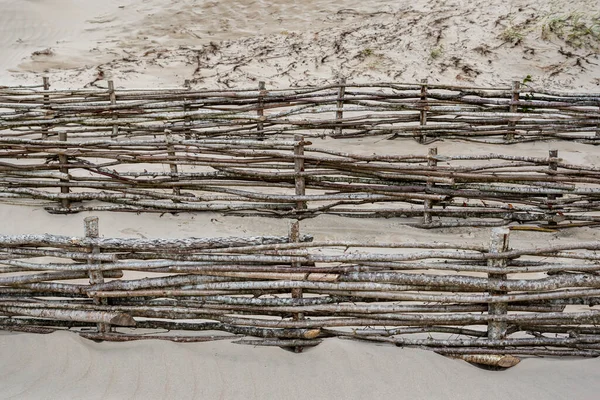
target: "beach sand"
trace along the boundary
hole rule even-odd
[[[600,91],[598,43],[585,36],[576,44],[566,35],[543,32],[551,21],[569,16],[583,20],[600,13],[600,5],[593,1],[455,1],[303,1],[183,1],[133,0],[90,2],[71,0],[0,0],[0,85],[37,84],[48,75],[53,88],[106,87],[106,79],[114,79],[117,87],[174,87],[190,79],[194,87],[255,87],[261,79],[271,88],[334,82],[343,77],[355,82],[372,81],[415,82],[427,77],[431,82],[505,86],[530,74],[534,85],[559,90]],[[0,333],[0,399],[80,398],[85,399],[159,398],[254,399],[360,399],[364,398],[461,399],[596,399],[600,388],[600,360],[525,358],[516,368],[501,372],[485,371],[462,361],[450,359],[426,351],[332,339],[299,355],[276,348],[257,348],[222,342],[180,344],[154,340],[128,343],[93,343],[66,331],[45,335]],[[100,233],[108,237],[157,237],[286,235],[290,221],[267,218],[242,218],[209,213],[192,215],[100,213]],[[322,216],[302,222],[302,231],[320,240],[331,239],[377,241],[430,240],[458,243],[487,243],[490,229],[462,228],[424,231],[405,226],[398,219],[366,220]],[[69,216],[47,214],[40,205],[20,206],[0,204],[3,234],[40,233],[82,235],[84,213]],[[440,154],[496,152],[545,156],[550,148],[558,148],[561,157],[570,162],[599,164],[600,154],[595,147],[580,144],[544,142],[497,147],[448,141],[436,143]],[[600,231],[591,227],[542,234],[516,231],[510,234],[515,247],[561,242],[600,240]],[[368,152],[425,153],[427,148],[411,141],[385,141],[378,137],[345,141],[346,149]],[[315,139],[318,146],[333,146],[332,142]]]
[[[151,341],[124,343],[95,343],[65,332],[46,335],[17,334],[13,335],[0,334],[0,397],[30,399],[243,399],[252,400],[275,399],[445,399],[449,400],[488,399],[596,399],[600,383],[600,360],[546,359],[525,358],[517,367],[500,372],[482,370],[463,361],[446,358],[430,352],[335,339],[326,341],[317,347],[299,355],[276,348],[255,348],[222,342],[180,344],[162,341]]]

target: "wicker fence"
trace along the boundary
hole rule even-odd
[[[600,167],[562,162],[557,151],[550,151],[548,158],[497,154],[461,155],[445,156],[433,148],[420,155],[352,154],[314,146],[301,137],[291,140],[209,139],[175,139],[168,133],[161,139],[64,141],[0,138],[0,189],[5,202],[18,201],[23,198],[42,200],[49,212],[70,213],[82,211],[180,212],[185,211],[212,211],[240,215],[259,215],[302,219],[324,214],[358,217],[403,217],[405,223],[420,227],[435,227],[469,225],[490,226],[528,222],[564,227],[598,223],[600,219]]]
[[[188,88],[168,89],[115,89],[111,81],[107,89],[50,90],[47,78],[43,87],[0,87],[0,133],[5,137],[48,138],[65,132],[72,138],[114,138],[146,136],[150,133],[162,135],[165,129],[188,138],[236,137],[240,138],[290,135],[348,137],[375,135],[415,138],[424,144],[442,138],[504,143],[551,139],[572,140],[588,143],[600,143],[599,126],[600,93],[570,93],[536,89],[514,82],[511,87],[481,88],[442,85],[379,83],[375,84],[339,84],[330,86],[266,90],[263,82],[252,90],[200,90]]]
[[[44,235],[0,236],[1,265],[0,292],[0,329],[45,333],[68,328],[87,338],[101,340],[163,339],[186,342],[231,339],[238,343],[295,347],[314,346],[326,337],[340,337],[428,348],[444,354],[510,354],[600,356],[600,310],[581,311],[580,307],[600,304],[599,242],[554,245],[541,248],[509,249],[509,230],[495,227],[489,244],[458,245],[432,242],[375,243],[321,242],[300,234],[297,221],[287,237],[214,238],[204,239],[120,239],[99,237],[97,217],[85,219],[85,238]]]

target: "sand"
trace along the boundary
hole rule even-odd
[[[600,5],[594,1],[578,0],[567,3],[556,1],[370,1],[222,1],[108,0],[95,2],[75,0],[0,0],[0,85],[37,84],[47,74],[54,88],[106,87],[106,79],[114,79],[118,87],[174,87],[190,79],[194,87],[256,87],[258,80],[266,80],[268,87],[327,83],[345,77],[353,81],[416,81],[426,77],[433,82],[506,86],[510,81],[531,75],[534,84],[554,89],[599,91],[598,42],[585,35],[575,40],[568,24],[576,20],[589,25],[600,13]],[[468,399],[520,398],[595,399],[600,386],[598,360],[525,358],[515,369],[493,373],[425,351],[331,339],[299,356],[277,348],[256,348],[228,343],[179,344],[159,341],[127,343],[93,343],[65,331],[48,335],[0,333],[0,398],[144,398],[264,399],[268,398],[357,399],[361,398]],[[211,213],[195,214],[100,214],[100,234],[115,237],[170,237],[287,234],[289,220],[231,217]],[[488,229],[463,228],[427,231],[404,226],[399,219],[363,220],[323,216],[303,222],[303,231],[318,239],[397,241],[411,239],[466,243],[487,243]],[[84,213],[66,216],[47,214],[41,204],[24,206],[0,204],[3,234],[38,233],[82,235]],[[440,154],[501,152],[544,156],[554,147],[567,162],[599,164],[600,154],[591,146],[572,143],[530,143],[499,148],[448,141],[437,143]],[[514,247],[560,242],[600,240],[600,231],[589,227],[552,233],[512,232]],[[365,138],[344,142],[351,151],[422,153],[426,148],[413,142]],[[543,30],[552,22],[569,17],[561,35]],[[333,142],[316,140],[318,146],[336,146]]]
[[[535,85],[549,85],[553,88],[597,90],[600,83],[598,72],[598,21],[600,4],[595,0],[553,1],[530,0],[410,1],[309,0],[304,2],[228,0],[224,1],[160,0],[111,0],[83,3],[77,0],[0,0],[0,70],[4,71],[1,84],[41,82],[41,75],[49,75],[54,87],[106,86],[106,82],[95,81],[100,76],[114,79],[117,87],[149,86],[181,86],[186,78],[196,87],[256,87],[256,80],[264,80],[270,86],[319,84],[346,77],[356,82],[377,80],[414,82],[427,77],[433,82],[491,85],[506,84],[530,75]]]
[[[0,385],[2,398],[51,399],[79,398],[92,399],[244,399],[248,400],[281,399],[450,399],[596,399],[600,384],[600,360],[555,360],[525,359],[515,368],[501,372],[486,371],[459,360],[448,359],[428,352],[340,340],[328,340],[316,348],[299,355],[275,348],[253,348],[222,342],[187,344],[153,341],[126,343],[95,343],[64,332],[47,335],[0,335]]]

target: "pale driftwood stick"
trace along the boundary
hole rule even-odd
[[[236,316],[218,315],[214,314],[214,318],[222,322],[236,325],[281,328],[313,328],[349,326],[388,326],[392,325],[397,326],[460,325],[478,325],[487,323],[491,321],[518,323],[532,323],[556,326],[575,321],[579,323],[597,324],[600,319],[600,313],[596,312],[566,313],[535,313],[502,315],[470,314],[430,315],[407,314],[399,316],[395,319],[388,318],[384,319],[358,318],[351,318],[347,317],[341,318],[316,319],[296,321],[279,319],[274,320]]]
[[[96,323],[104,323],[122,326],[135,326],[135,320],[129,315],[119,312],[103,311],[71,310],[63,309],[41,308],[38,309],[34,308],[3,306],[0,302],[0,311],[7,314],[15,316],[29,316],[39,318],[47,318],[66,321],[78,321]]]
[[[525,325],[522,324],[518,326],[518,330],[536,332],[551,333],[574,334],[583,334],[600,335],[600,327],[594,326],[567,325],[555,326],[547,326]]]
[[[342,78],[339,83],[338,93],[336,105],[336,120],[343,120],[343,115],[344,99],[346,88],[346,78]],[[343,131],[341,126],[336,126],[334,130],[334,135],[338,136],[342,135]]]
[[[432,218],[431,211],[433,207],[433,200],[427,199],[424,202],[424,216],[423,220],[424,224],[432,224]],[[438,154],[437,146],[432,148],[429,148],[428,153],[428,159],[427,163],[428,167],[433,168],[437,167],[437,162],[436,158]],[[428,180],[426,185],[426,189],[428,193],[434,186],[434,182]]]
[[[95,238],[75,237],[43,234],[41,235],[0,235],[0,247],[20,247],[24,246],[41,247],[72,247],[87,248],[91,246],[98,246],[102,249],[113,251],[145,251],[168,250],[172,252],[178,250],[193,250],[238,247],[246,247],[256,245],[267,245],[289,243],[289,236],[264,236],[197,238],[165,239],[119,238]],[[589,248],[594,243],[589,243],[582,247],[564,246],[558,249],[562,250],[577,248]],[[309,235],[301,235],[301,242],[310,242],[313,238]],[[444,248],[453,248],[448,244],[439,244]],[[479,246],[472,249],[479,252]],[[600,249],[600,243],[597,248]]]
[[[99,238],[99,218],[94,216],[84,218],[84,229],[85,237],[92,238]],[[91,267],[92,267],[89,272],[89,281],[91,285],[100,284],[104,284],[104,278],[103,271],[96,269],[94,265],[89,262]],[[111,330],[110,324],[106,323],[98,323],[97,326],[98,332],[110,332]],[[105,305],[108,304],[108,299],[95,297],[93,303]],[[91,246],[89,250],[93,254],[99,254],[101,249],[97,246]]]
[[[565,290],[541,293],[529,294],[521,294],[497,296],[494,297],[477,295],[448,295],[426,294],[417,294],[402,292],[376,291],[362,290],[348,290],[320,288],[319,290],[303,285],[306,292],[321,294],[327,294],[335,296],[345,296],[366,299],[370,301],[380,300],[383,301],[392,301],[455,302],[464,303],[499,302],[497,303],[508,302],[543,301],[561,299],[567,299],[575,297],[584,298],[591,296],[600,296],[600,290],[595,289]],[[154,294],[156,296],[165,295],[162,291]],[[127,296],[126,291],[120,296]],[[408,290],[418,290],[416,289],[407,289]]]
[[[51,272],[45,273],[23,275],[6,277],[0,277],[0,285],[15,286],[19,286],[23,284],[30,283],[53,281],[59,280],[82,279],[88,278],[90,274],[83,272]],[[122,271],[107,271],[105,276],[113,278],[121,278],[123,275]],[[0,295],[4,294],[2,288],[0,288]]]
[[[212,282],[225,282],[235,280],[225,277],[223,277],[200,274],[191,274],[189,275],[180,275],[159,277],[136,279],[120,280],[116,280],[106,283],[92,285],[90,289],[93,290],[127,290],[127,291],[143,289],[169,287],[175,287],[185,285],[189,285]]]
[[[64,174],[68,176],[69,170],[67,166],[69,162],[68,160],[68,156],[64,154],[59,154],[58,159],[61,166],[60,167],[59,171]],[[70,190],[68,185],[69,179],[61,179],[60,182],[64,184],[60,188],[61,194],[69,194]],[[62,207],[68,209],[70,206],[70,200],[67,198],[62,198],[61,203]],[[59,140],[65,142],[67,141],[67,132],[62,130],[59,134]]]
[[[84,252],[58,250],[49,250],[37,248],[33,249],[29,248],[14,248],[10,247],[8,248],[0,247],[0,258],[8,256],[7,259],[20,258],[29,258],[39,256],[70,258],[79,261],[83,260],[86,261],[100,261],[115,262],[119,260],[116,254],[92,254]],[[9,257],[13,255],[16,257]]]
[[[600,278],[592,274],[567,274],[537,279],[508,279],[484,278],[461,275],[440,276],[414,273],[388,272],[347,272],[338,274],[337,282],[366,282],[389,283],[408,285],[438,286],[443,287],[453,286],[465,290],[476,290],[483,291],[487,290],[498,291],[545,291],[563,288],[588,287],[600,287]],[[497,266],[491,275],[497,275],[505,272],[505,265]],[[490,260],[497,262],[504,260]],[[314,280],[318,280],[319,274]],[[330,278],[328,275],[323,278]]]
[[[108,82],[109,97],[110,103],[113,106],[117,105],[116,104],[116,95],[114,86],[114,82],[110,79]],[[111,137],[112,139],[116,139],[118,137],[119,133],[119,128],[117,122],[115,122],[113,126],[112,127],[112,132]],[[113,114],[112,119],[116,121],[118,118],[118,116],[113,110],[112,112]]]
[[[600,343],[600,336],[594,336],[571,338],[559,337],[561,338],[548,338],[544,337],[528,338],[506,339],[471,339],[439,340],[430,338],[426,339],[413,339],[389,337],[371,336],[361,336],[360,339],[373,341],[394,343],[399,346],[410,346],[453,347],[480,347],[484,348],[488,347],[506,347],[547,346],[576,347],[581,344],[583,348],[587,344],[596,344]]]
[[[258,91],[259,90],[257,109],[257,115],[258,117],[257,128],[260,137],[264,136],[264,122],[263,124],[264,116],[264,97],[266,94],[266,87],[264,81],[259,81]]]
[[[512,355],[550,356],[551,357],[596,357],[600,356],[600,351],[594,350],[580,350],[570,349],[562,350],[538,348],[516,348],[504,349],[482,348],[428,348],[439,354],[447,355],[449,356],[467,354],[475,354],[479,355],[488,354],[494,354],[503,355],[508,353]]]
[[[489,354],[463,354],[455,357],[471,363],[482,365],[486,365],[495,367],[508,368],[512,367],[516,365],[520,362],[520,359],[511,355]]]
[[[315,346],[323,342],[319,339],[308,340],[296,339],[261,339],[263,340],[255,339],[240,339],[232,342],[232,343],[245,345],[260,346],[268,346],[287,347],[297,349],[311,346]]]
[[[191,336],[187,335],[183,336],[173,335],[147,335],[116,333],[117,332],[103,333],[79,332],[79,335],[87,339],[107,341],[120,342],[143,340],[163,340],[181,343],[188,343],[207,342],[221,340],[229,340],[236,339],[238,335],[219,335]]]
[[[372,336],[377,335],[385,337],[389,337],[397,335],[421,333],[448,333],[454,335],[458,335],[478,337],[486,337],[487,333],[482,331],[460,327],[436,326],[430,326],[428,327],[406,327],[386,329],[378,329],[368,328],[354,329],[350,331],[326,328],[321,329],[323,334],[339,337],[348,336]]]
[[[509,107],[509,113],[518,113],[518,106],[514,103],[519,101],[520,87],[520,81],[513,81],[512,84],[512,90],[511,88],[512,93],[511,104]],[[515,130],[516,122],[512,121],[508,123],[508,132],[505,136],[505,140],[510,141],[514,141],[515,137]]]
[[[447,313],[458,312],[484,312],[488,311],[488,306],[483,304],[467,305],[393,305],[388,304],[384,305],[380,304],[359,305],[347,304],[327,304],[311,306],[296,305],[282,306],[265,306],[212,303],[209,299],[201,306],[208,309],[223,310],[229,310],[233,312],[252,313],[259,313],[267,312],[273,315],[301,312],[306,315],[327,317],[332,315],[341,316],[346,316],[363,317],[367,315],[371,318],[385,318],[390,314],[399,314],[409,312],[434,313],[447,312]],[[537,306],[519,306],[509,307],[509,311],[542,312],[559,312],[565,308],[561,306],[545,306],[541,305]],[[359,301],[364,300],[357,298],[350,298],[349,301]],[[219,296],[223,299],[227,296]]]
[[[314,339],[321,333],[321,329],[273,329],[231,325],[218,322],[175,322],[160,320],[142,320],[136,322],[136,328],[145,329],[165,329],[175,331],[222,331],[230,333],[237,336],[241,335],[268,338],[301,339]],[[0,330],[4,327],[8,329],[19,327],[54,327],[63,328],[86,327],[91,324],[75,321],[48,320],[21,318],[0,318]],[[228,336],[233,339],[236,336]]]

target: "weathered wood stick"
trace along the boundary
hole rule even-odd
[[[0,303],[0,311],[6,314],[13,315],[21,315],[42,318],[48,318],[66,321],[77,321],[97,323],[104,323],[121,326],[135,326],[135,320],[130,316],[124,313],[101,311],[67,310],[61,309],[41,309],[5,306]]]
[[[264,97],[267,93],[265,83],[264,81],[260,81],[258,87],[259,93],[257,107],[257,117],[258,115],[257,129],[259,134],[259,138],[264,136],[263,128],[264,130],[264,123],[262,122],[264,119]]]
[[[505,349],[481,348],[428,348],[439,354],[452,356],[456,355],[469,354],[481,355],[486,354],[497,354],[502,355],[508,353],[512,355],[552,356],[557,357],[596,357],[600,356],[600,351],[595,350],[555,349],[533,348],[514,348],[503,350]]]
[[[49,134],[49,127],[46,125],[42,125],[42,140],[46,140],[48,138]],[[45,76],[43,78],[43,87],[44,91],[49,91],[50,85],[49,81],[49,77]],[[49,95],[45,94],[44,93],[43,100],[43,104],[46,109],[50,107],[50,99]]]
[[[315,346],[323,342],[319,339],[308,340],[296,339],[264,339],[260,340],[256,339],[240,339],[232,342],[232,343],[245,345],[258,346],[274,346],[288,348],[302,348],[306,347]]]
[[[64,174],[68,175],[69,171],[68,164],[68,157],[62,154],[57,157],[61,166],[59,171]],[[66,185],[61,186],[60,190],[62,194],[67,194],[70,192],[68,184],[69,179],[61,179],[61,182]],[[61,200],[62,208],[70,208],[70,203],[69,199],[65,198]],[[59,140],[65,142],[67,141],[67,132],[61,131],[59,134]]]
[[[84,218],[84,236],[90,238],[99,238],[99,218],[94,216]],[[89,279],[90,285],[99,284],[104,284],[104,276],[102,271],[94,267],[92,267],[89,272]],[[109,324],[105,323],[98,323],[97,328],[99,332],[110,332],[111,328]],[[108,299],[95,297],[93,302],[96,304],[108,305]],[[99,254],[101,249],[97,246],[90,246],[89,251],[93,254]]]
[[[116,106],[116,94],[114,86],[114,82],[111,80],[109,80],[108,83],[109,98],[111,106]],[[113,140],[117,138],[119,134],[119,127],[117,123],[115,122],[113,126],[112,127],[112,132],[111,137]],[[118,118],[117,114],[113,112],[113,114],[112,119],[116,121]]]
[[[509,247],[509,238],[510,230],[503,228],[494,228],[492,231],[490,246],[490,253],[502,253],[508,251]],[[491,340],[497,340],[505,338],[507,326],[506,322],[494,322],[488,323],[488,338]],[[488,313],[491,315],[507,315],[508,307],[507,303],[490,303]],[[507,279],[507,274],[488,274],[489,282],[496,282],[502,285]],[[488,260],[488,266],[502,269],[506,267],[507,259],[497,259],[495,260]],[[502,295],[506,295],[507,291],[490,291],[490,296]]]
[[[423,220],[424,224],[432,224],[432,216],[430,211],[433,207],[433,201],[430,199],[426,199],[424,202],[424,216]],[[427,165],[429,167],[433,167],[437,166],[437,162],[436,158],[438,154],[437,147],[432,147],[434,148],[429,148]],[[435,184],[431,181],[427,181],[426,188],[427,191],[431,190]],[[426,118],[424,113],[421,118]],[[423,136],[422,141],[425,140]]]
[[[337,92],[336,113],[336,120],[343,120],[343,115],[344,99],[346,88],[346,79],[342,78],[339,83],[338,94]],[[343,132],[341,126],[336,126],[334,129],[334,135],[341,136]]]
[[[87,339],[107,341],[120,342],[143,340],[163,340],[181,343],[188,343],[207,342],[221,340],[231,340],[236,338],[239,336],[233,335],[216,336],[218,335],[193,336],[165,335],[141,335],[118,333],[113,332],[107,333],[79,332],[80,336]]]

